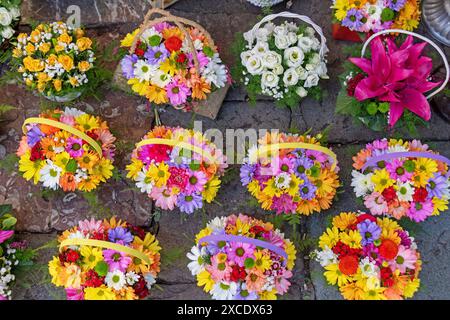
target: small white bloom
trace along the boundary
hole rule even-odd
[[[59,185],[59,181],[62,170],[63,169],[56,165],[50,160],[48,159],[47,158],[46,163],[42,169],[40,171],[40,180],[43,184],[44,187],[47,187],[54,190],[58,189]]]
[[[400,201],[404,201],[408,202],[413,200],[414,189],[412,185],[408,182],[404,182],[406,183],[398,183],[398,187],[396,193],[399,200]]]
[[[245,66],[246,66],[247,63],[250,58],[253,54],[251,50],[247,50],[249,51],[245,51],[241,52],[240,56],[242,65]]]
[[[375,264],[375,263],[370,261],[369,257],[365,257],[364,259],[360,261],[359,265],[362,272],[366,277],[377,277],[378,273],[378,268]]]
[[[217,52],[211,61],[205,67],[201,74],[205,79],[208,84],[214,84],[218,88],[223,88],[226,84],[227,78],[227,69],[218,56]]]
[[[294,86],[298,83],[299,79],[299,77],[297,73],[294,68],[290,68],[284,72],[283,81],[286,86]]]
[[[11,24],[12,20],[12,16],[9,11],[5,8],[4,7],[0,7],[0,25],[7,26],[8,26]]]
[[[264,25],[264,29],[266,29],[270,35],[271,34],[274,32],[275,24],[272,22],[270,21]]]
[[[300,66],[295,69],[298,75],[300,80],[306,80],[306,79],[308,75],[307,71],[306,70],[306,69],[301,66]]]
[[[139,279],[139,275],[132,271],[129,272],[125,274],[126,283],[131,286],[135,284]]]
[[[281,55],[276,52],[272,51],[268,51],[262,56],[262,60],[263,66],[269,69],[274,69],[277,65],[281,65],[282,59]]]
[[[224,283],[226,282],[217,282],[213,287],[211,291],[212,297],[213,299],[218,300],[232,300],[233,298],[237,293],[237,286],[236,282]]]
[[[286,63],[289,67],[296,67],[301,66],[302,63],[304,59],[304,53],[297,47],[293,47],[286,49],[284,52],[284,59]]]
[[[374,189],[374,184],[371,179],[373,175],[373,173],[365,174],[358,172],[360,171],[353,170],[352,173],[352,180],[351,185],[354,189],[354,191],[357,197],[361,197],[367,194],[372,192]]]
[[[290,46],[294,45],[296,44],[298,39],[297,34],[293,32],[289,32],[287,36],[288,36]]]
[[[337,256],[328,246],[324,246],[326,247],[321,251],[317,251],[316,249],[316,258],[315,256],[316,261],[318,261],[322,267],[325,267],[331,264],[333,264],[337,263]]]
[[[150,81],[151,77],[155,70],[155,67],[147,63],[143,60],[138,60],[138,61],[135,65],[134,71],[134,75],[138,78],[140,82],[149,81]]]
[[[76,118],[80,116],[85,114],[86,113],[80,110],[75,108],[66,107],[64,110],[64,114],[65,116],[74,117]]]
[[[12,7],[9,11],[10,14],[12,18],[12,20],[15,20],[19,18],[21,14],[20,15],[20,11],[19,8],[15,7]]]
[[[291,180],[291,178],[289,174],[285,172],[282,172],[275,177],[275,184],[277,188],[282,189],[288,188]]]
[[[260,56],[264,56],[265,53],[269,51],[269,46],[267,42],[264,42],[258,41],[252,50],[251,50],[253,54],[259,55]]]
[[[10,39],[14,34],[14,30],[9,26],[5,27],[1,32],[1,36],[6,39]]]
[[[309,73],[305,81],[304,86],[305,88],[309,88],[315,86],[317,86],[319,81],[319,77],[318,75],[314,73],[313,74]]]
[[[141,41],[142,39],[145,43],[149,44],[149,39],[153,36],[159,36],[162,40],[162,34],[157,31],[154,27],[152,27],[147,29],[142,33],[141,37]]]
[[[153,186],[152,180],[148,177],[147,176],[147,170],[144,168],[143,170],[139,172],[136,178],[136,185],[140,190],[141,192],[149,194],[150,193],[151,193]]]
[[[298,44],[297,42],[298,47],[302,49],[302,51],[306,53],[310,51],[312,49],[313,43],[313,39],[309,37],[306,37],[302,35],[301,35],[299,36],[298,37]]]
[[[287,35],[276,35],[275,38],[275,45],[277,48],[282,50],[288,48],[289,46],[289,39]]]
[[[279,64],[275,66],[274,67],[272,71],[276,74],[279,75],[283,74],[284,70],[283,66],[281,64]]]
[[[201,247],[203,248],[199,249],[198,246],[193,246],[191,250],[191,251],[186,254],[187,258],[191,260],[191,261],[188,265],[189,270],[190,270],[192,275],[194,276],[198,274],[205,269],[205,257],[207,256],[206,247]]]
[[[116,290],[120,290],[126,285],[126,281],[124,273],[119,270],[115,270],[111,272],[108,272],[105,278],[105,282],[107,286]]]
[[[323,62],[318,63],[320,64],[316,67],[316,72],[320,78],[325,79],[329,79],[329,76],[327,74],[327,67],[325,63],[325,62],[321,61]]]
[[[245,66],[246,66],[248,72],[253,75],[261,75],[264,69],[261,57],[256,55],[252,55],[248,60]]]
[[[267,42],[270,32],[268,29],[264,28],[259,28],[255,33],[255,38],[260,42]]]
[[[207,227],[212,229],[213,231],[220,230],[224,229],[225,225],[226,217],[222,216],[220,217],[216,217],[210,221],[207,225]]]
[[[280,26],[276,26],[273,28],[273,32],[275,36],[287,35],[288,31],[286,27],[283,25],[278,25]]]
[[[310,63],[314,65],[318,65],[321,61],[320,56],[318,53],[315,53],[310,57],[309,62]]]
[[[313,28],[309,26],[305,29],[305,35],[312,38],[313,37],[315,36],[315,32],[314,28]]]
[[[169,84],[172,78],[169,74],[166,73],[159,69],[152,74],[151,79],[150,81],[157,86],[161,88],[163,88],[168,84]]]
[[[272,88],[277,86],[279,81],[279,78],[274,72],[270,71],[265,71],[262,73],[261,82],[261,86],[263,87],[267,87]]]
[[[301,86],[299,87],[297,87],[296,90],[297,95],[302,98],[307,96],[307,92],[308,93],[306,89],[305,91],[305,88]]]

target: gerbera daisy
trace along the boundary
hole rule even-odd
[[[155,200],[155,205],[159,207],[164,210],[173,210],[177,201],[177,195],[173,192],[164,188],[153,187],[151,192],[150,195],[153,200]]]
[[[99,128],[99,122],[97,118],[88,114],[83,114],[76,118],[76,121],[81,131],[86,132]]]
[[[389,172],[384,168],[380,170],[375,170],[375,172],[371,178],[371,179],[374,184],[374,190],[377,192],[381,193],[385,190],[384,189],[389,187],[393,185],[395,181],[391,179],[390,176]]]
[[[46,160],[46,161],[39,173],[40,175],[40,180],[43,184],[43,186],[51,189],[55,190],[59,188],[59,183],[60,177],[62,170],[63,169],[58,166],[57,166],[50,160]]]
[[[151,102],[153,102],[157,104],[163,104],[168,102],[169,101],[166,90],[160,87],[153,85],[149,85],[145,95],[149,100]]]
[[[66,151],[70,154],[71,157],[77,158],[82,156],[84,152],[83,145],[83,140],[79,138],[71,137],[69,137],[67,141],[66,147]]]
[[[132,259],[128,256],[125,253],[109,249],[105,249],[107,250],[103,250],[103,254],[105,262],[108,264],[109,268],[110,271],[115,270],[119,270],[123,272],[124,272],[128,269],[127,268],[131,262]]]
[[[63,191],[67,192],[71,191],[72,192],[76,190],[77,185],[74,175],[71,173],[70,173],[67,172],[60,176],[59,184],[63,190]]]
[[[189,174],[188,184],[187,182],[186,187],[186,192],[189,193],[202,192],[207,181],[206,174],[201,171],[191,171]]]
[[[94,288],[95,287],[88,287],[84,289],[84,295],[86,300],[115,300],[115,295],[111,288],[109,288],[104,285],[102,285],[102,286]]]
[[[154,182],[155,186],[157,187],[161,187],[165,185],[170,176],[169,170],[169,166],[163,162],[162,162],[157,165],[153,164],[151,164],[148,170],[148,174]]]
[[[80,253],[82,257],[82,263],[83,270],[85,270],[94,269],[98,262],[103,261],[103,257],[102,250],[98,248],[95,248],[87,246],[82,246],[80,252]]]
[[[80,167],[88,170],[92,169],[97,163],[99,161],[99,157],[97,153],[94,151],[88,151],[90,152],[85,152],[81,157],[77,158],[77,162]]]

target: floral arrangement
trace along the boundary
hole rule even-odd
[[[0,300],[10,300],[12,292],[11,288],[15,280],[15,271],[21,266],[31,263],[34,256],[33,250],[27,248],[28,246],[27,241],[14,241],[14,227],[17,221],[15,217],[11,213],[12,209],[11,205],[0,205]]]
[[[27,87],[36,90],[44,96],[50,99],[61,98],[66,97],[66,100],[72,100],[80,95],[87,86],[91,78],[94,67],[95,57],[92,47],[93,41],[88,37],[86,37],[84,31],[79,28],[74,28],[62,22],[54,22],[49,24],[39,24],[30,34],[20,33],[17,39],[18,43],[13,50],[13,63]]]
[[[413,237],[394,221],[387,218],[376,218],[366,213],[343,212],[333,218],[331,227],[326,230],[319,239],[319,249],[315,251],[315,258],[325,270],[324,275],[330,285],[338,285],[339,290],[345,299],[352,300],[395,300],[407,298],[411,298],[420,286],[419,274],[422,262]]]
[[[315,35],[315,30],[305,24],[300,25],[285,21],[281,25],[276,25],[270,21],[237,37],[234,50],[239,57],[237,57],[237,65],[233,71],[233,78],[245,86],[251,101],[255,100],[257,95],[264,95],[272,97],[276,100],[277,105],[293,107],[297,106],[302,98],[307,96],[320,97],[321,92],[318,84],[320,79],[328,79],[325,55],[321,51],[321,43]]]
[[[157,126],[145,135],[141,143],[145,143],[134,150],[131,157],[131,162],[126,168],[128,172],[127,177],[135,181],[137,187],[155,201],[156,206],[164,210],[172,210],[176,207],[182,212],[191,214],[196,210],[202,208],[204,202],[211,203],[215,198],[221,183],[220,178],[227,167],[226,160],[221,150],[217,149],[215,145],[209,141],[199,132],[178,127]],[[149,139],[153,139],[149,144],[145,141]]]
[[[13,37],[15,32],[14,27],[20,19],[20,8],[21,0],[2,0],[0,3],[0,45]]]
[[[397,29],[412,30],[418,27],[421,14],[419,8],[420,0],[360,0],[356,1],[352,0],[333,0],[333,18],[337,20],[341,25],[353,31],[366,33],[371,31],[376,32],[387,29]]]
[[[121,60],[121,66],[123,75],[127,80],[133,91],[156,104],[169,104],[178,109],[190,110],[194,104],[207,99],[208,95],[220,88],[224,88],[229,80],[229,74],[209,36],[202,32],[199,28],[191,27],[186,35],[176,24],[168,22],[162,22],[146,29],[141,33],[139,28],[126,36],[121,43],[122,47],[135,49]],[[133,41],[138,35],[139,37],[134,48]]]
[[[282,133],[274,135],[267,135],[259,141],[259,147],[253,146],[248,150],[248,155],[240,169],[241,182],[258,201],[264,210],[275,210],[277,214],[300,214],[307,215],[329,208],[336,193],[336,188],[340,185],[337,174],[338,170],[335,160],[331,161],[331,151],[321,147],[320,136],[315,137],[308,135],[286,134]],[[286,149],[280,149],[277,154],[269,156],[261,150],[266,147],[278,143],[297,143],[310,145],[311,149],[294,148]],[[320,147],[319,151],[313,147]]]
[[[30,118],[26,120],[24,127],[24,135],[21,140],[16,154],[20,157],[19,162],[19,170],[26,180],[31,180],[36,184],[40,181],[44,187],[55,190],[61,188],[64,192],[79,190],[89,192],[96,189],[98,185],[111,177],[113,173],[113,161],[115,150],[114,142],[116,139],[111,133],[106,122],[102,121],[100,117],[94,116],[73,108],[67,107],[63,110],[56,109],[40,114],[38,118]]]
[[[381,139],[370,143],[353,158],[352,185],[357,197],[361,198],[372,215],[388,215],[397,219],[405,217],[417,222],[421,222],[431,215],[438,215],[443,211],[447,210],[450,197],[450,184],[448,166],[449,161],[435,152],[429,149],[428,145],[424,144],[417,140],[406,141],[391,139]],[[400,152],[397,157],[392,154]],[[428,156],[438,156],[434,159]],[[414,155],[419,152],[419,156]]]
[[[256,6],[261,7],[269,7],[282,2],[284,0],[247,0],[247,1]]]
[[[58,239],[61,245],[60,253],[51,260],[48,265],[53,284],[59,287],[64,287],[68,300],[136,300],[146,298],[150,293],[151,286],[155,283],[156,277],[160,270],[160,249],[159,244],[155,237],[142,229],[124,221],[118,220],[115,217],[109,220],[88,220],[80,221],[78,225],[64,232]],[[93,244],[80,245],[76,240],[90,241],[86,239],[96,240]],[[104,243],[114,244],[113,249],[99,246]],[[139,253],[133,256],[128,250]]]
[[[338,96],[336,110],[340,114],[350,115],[363,124],[376,131],[383,131],[394,128],[396,124],[401,127],[405,126],[411,130],[415,127],[415,123],[423,123],[431,118],[430,106],[424,94],[440,84],[430,80],[430,75],[433,68],[432,59],[420,54],[427,43],[423,42],[414,44],[412,36],[408,36],[406,40],[398,47],[392,38],[388,37],[384,41],[379,37],[374,38],[370,44],[371,50],[371,58],[350,58],[350,63],[346,64],[346,71],[343,76],[343,86]]]
[[[198,286],[203,288],[205,292],[210,293],[213,299],[220,300],[276,300],[278,295],[282,295],[287,292],[291,284],[288,280],[293,276],[292,271],[296,257],[296,250],[290,239],[285,239],[283,234],[271,224],[239,213],[239,216],[217,217],[210,221],[205,228],[196,235],[196,244],[186,256],[192,261],[187,265],[193,276],[196,276]]]

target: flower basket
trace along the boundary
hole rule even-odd
[[[19,171],[26,180],[31,180],[36,184],[41,181],[43,187],[55,190],[61,189],[66,192],[72,192],[76,190],[89,192],[96,189],[98,185],[111,177],[113,173],[113,162],[115,150],[114,143],[116,139],[111,133],[106,122],[99,117],[90,115],[74,108],[67,107],[63,110],[57,109],[45,112],[36,117],[26,119],[22,127],[24,135],[21,140],[17,153],[19,157]]]
[[[319,249],[314,252],[315,258],[325,270],[324,275],[329,285],[337,285],[342,296],[348,300],[399,300],[412,297],[420,285],[419,273],[421,269],[422,262],[414,238],[396,222],[387,218],[377,218],[366,213],[344,212],[332,219],[332,224],[322,235],[319,239]]]
[[[17,44],[13,50],[12,64],[19,74],[21,79],[26,86],[40,95],[52,101],[61,102],[67,102],[79,97],[82,91],[86,89],[94,75],[95,54],[92,48],[92,40],[86,36],[83,30],[79,28],[74,28],[62,22],[40,23],[30,34],[20,33],[17,39]]]
[[[177,109],[194,112],[215,119],[228,89],[230,81],[228,71],[220,58],[213,40],[207,31],[197,23],[171,14],[169,12],[157,9],[151,9],[145,17],[141,26],[132,33],[127,35],[122,42],[122,47],[129,48],[128,54],[124,57],[115,73],[114,80],[118,87],[145,97],[152,103],[159,105],[170,105]],[[155,14],[162,17],[154,18]]]
[[[361,53],[361,58],[350,58],[350,63],[346,63],[346,71],[341,77],[343,81],[343,85],[337,99],[336,106],[336,113],[352,116],[356,121],[365,125],[375,131],[381,131],[392,130],[396,127],[400,128],[405,127],[410,131],[414,130],[417,124],[424,125],[431,117],[431,112],[428,100],[445,88],[449,78],[449,64],[443,51],[431,40],[418,34],[398,29],[391,29],[378,32],[369,37],[364,44]],[[442,58],[446,69],[446,76],[444,81],[432,82],[430,76],[433,66],[432,59],[424,55],[420,55],[427,43],[432,45],[438,52]],[[383,41],[379,36],[391,33],[400,33],[409,35],[399,48],[392,37],[385,37]],[[363,58],[369,43],[371,47],[371,58]],[[426,42],[414,43],[413,36]]]
[[[216,300],[276,300],[278,295],[284,295],[288,290],[291,284],[288,280],[293,276],[292,272],[296,257],[296,250],[293,244],[289,239],[285,239],[283,234],[271,224],[239,213],[239,216],[217,217],[210,221],[205,228],[196,235],[195,245],[186,256],[192,261],[188,265],[189,270],[197,279],[197,285],[212,296]]]
[[[59,255],[53,257],[48,265],[53,284],[59,287],[64,287],[68,300],[137,300],[146,298],[150,293],[151,286],[156,282],[156,277],[160,270],[160,249],[158,241],[155,236],[138,227],[132,225],[127,222],[113,218],[109,220],[88,220],[80,221],[78,225],[66,231],[58,238],[59,246]]]
[[[333,20],[336,21],[333,25],[333,30],[339,30],[334,25],[341,26],[347,29],[346,31],[337,33],[338,38],[333,31],[333,38],[341,40],[347,40],[359,42],[356,36],[360,33],[376,32],[388,29],[402,29],[411,31],[418,27],[420,18],[419,0],[406,0],[394,1],[390,0],[382,1],[359,1],[358,3],[352,0],[333,0]]]
[[[236,40],[235,50],[238,54],[238,63],[233,72],[234,79],[244,85],[246,89],[251,102],[255,102],[257,95],[263,95],[270,96],[276,100],[276,104],[281,106],[296,107],[302,98],[308,95],[315,97],[320,97],[321,92],[318,84],[320,79],[327,79],[326,54],[328,50],[325,38],[320,27],[313,22],[309,17],[289,12],[280,12],[282,13],[268,15],[258,22],[252,29]],[[306,24],[299,25],[285,20],[277,26],[271,21],[277,18],[290,18],[298,20]],[[316,31],[319,36],[320,40],[315,36]]]
[[[298,214],[309,215],[314,212],[319,212],[330,207],[339,185],[337,161],[336,155],[329,149],[325,147],[314,137],[306,135],[281,134],[267,135],[259,141],[260,145],[251,147],[248,152],[248,156],[240,171],[241,182],[258,201],[264,210],[272,210],[279,214]]]
[[[164,210],[172,210],[176,208],[187,214],[191,214],[196,210],[203,207],[204,202],[211,203],[215,198],[221,183],[220,178],[227,167],[226,158],[218,148],[199,132],[178,127],[157,126],[145,135],[142,141],[136,144],[136,148],[131,155],[131,163],[126,168],[128,172],[127,177],[135,181],[137,187],[155,201],[155,205]]]
[[[449,170],[450,160],[429,149],[428,145],[424,144],[417,140],[409,141],[381,139],[369,144],[354,157],[352,185],[357,197],[361,198],[369,211],[374,215],[386,215],[398,219],[405,217],[417,222],[424,221],[427,217],[438,215],[443,211],[447,210],[450,197]]]

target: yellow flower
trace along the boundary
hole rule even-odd
[[[160,70],[172,76],[175,74],[176,70],[177,70],[176,65],[172,60],[171,58],[167,59],[159,66]]]
[[[157,104],[163,104],[169,102],[166,90],[157,86],[153,85],[150,85],[147,87],[147,91],[145,95],[149,100],[151,102],[153,102]]]
[[[421,174],[423,174],[428,179],[433,176],[434,173],[438,171],[437,163],[436,161],[428,158],[418,158],[415,162],[415,172]]]
[[[445,199],[440,199],[436,197],[433,197],[432,199],[433,207],[433,211],[432,215],[439,215],[440,213],[440,211],[444,211],[448,209],[448,205],[449,201]]]
[[[351,4],[349,0],[336,0],[335,4],[334,4],[333,8],[336,9],[335,16],[339,21],[341,21],[346,17],[347,13],[347,11],[353,7],[355,6]]]
[[[350,281],[350,277],[344,274],[340,271],[339,266],[338,264],[330,264],[324,267],[327,271],[324,272],[324,275],[327,281],[330,285],[334,285],[337,283],[339,287],[340,287],[346,284]]]
[[[164,39],[167,39],[173,36],[177,37],[182,40],[183,40],[185,36],[181,29],[177,27],[173,27],[171,28],[167,28],[163,31],[163,35]]]
[[[148,81],[146,81],[140,82],[139,79],[135,78],[131,78],[133,79],[129,79],[127,82],[131,87],[132,91],[133,91],[142,96],[146,96],[147,95],[149,90],[148,88],[150,85]]]
[[[61,264],[59,258],[55,255],[52,260],[48,263],[49,270],[49,274],[53,277],[52,278],[51,282],[56,286],[64,286],[64,283],[62,278],[61,275],[64,269],[64,268]]]
[[[79,83],[77,78],[75,77],[69,77],[69,83],[73,86],[71,87],[75,87],[79,86]]]
[[[144,240],[143,240],[136,236],[134,237],[133,246],[142,246],[144,250],[147,250],[155,253],[160,252],[161,248],[158,241],[155,236],[150,233],[146,233]]]
[[[249,232],[250,228],[250,224],[243,222],[239,217],[236,221],[235,226],[231,226],[230,229],[231,233],[235,235],[241,235],[246,236]]]
[[[128,172],[126,177],[134,180],[137,178],[138,174],[144,166],[143,162],[138,159],[134,158],[131,160],[131,164],[126,165],[126,169]]]
[[[93,190],[99,185],[100,181],[98,177],[93,175],[81,181],[80,181],[77,186],[79,190],[89,192]]]
[[[19,172],[23,172],[23,176],[26,180],[30,180],[33,179],[34,184],[37,184],[39,180],[40,176],[40,171],[43,167],[45,164],[45,162],[40,160],[32,161],[30,160],[31,152],[29,149],[28,151],[21,156],[19,162]]]
[[[169,170],[168,172],[169,167],[168,165],[162,162],[157,165],[156,166],[153,162],[151,165],[148,170],[148,172],[151,178],[154,182],[156,187],[161,187],[165,185],[170,176]]]
[[[261,206],[264,210],[270,210],[271,207],[273,202],[272,197],[263,193],[264,192],[259,192],[261,193],[256,194],[256,197]]]
[[[67,288],[73,288],[77,289],[81,287],[81,268],[77,265],[71,264],[67,266],[66,266],[64,270],[65,276],[64,287]]]
[[[22,56],[22,50],[18,49],[19,48],[14,48],[12,54],[13,52],[13,56],[14,58],[18,58]]]
[[[319,239],[319,246],[324,250],[326,246],[330,248],[334,247],[339,240],[339,232],[338,228],[333,226],[332,229],[328,228],[327,229],[322,235]]]
[[[38,41],[41,39],[40,35],[40,31],[37,29],[33,30],[30,34],[30,41],[34,43],[40,42]]]
[[[57,39],[58,42],[62,42],[68,44],[72,42],[72,37],[66,33],[64,33],[60,35]]]
[[[76,118],[77,125],[78,124],[79,125],[79,129],[84,132],[99,128],[99,122],[97,118],[88,114],[83,114]]]
[[[351,282],[339,288],[340,291],[344,298],[348,300],[361,300],[363,297],[364,293],[364,289],[359,286],[357,282]]]
[[[78,48],[81,52],[91,48],[92,42],[89,37],[82,37],[78,39],[77,38],[76,44]]]
[[[103,261],[103,257],[102,250],[98,248],[95,248],[87,246],[82,246],[80,251],[82,258],[83,264],[82,266],[84,270],[92,269],[96,266],[98,262]]]
[[[38,59],[32,59],[34,58],[27,56],[29,57],[25,57],[23,61],[24,65],[24,67],[28,70],[32,72],[39,72],[43,70],[44,68],[44,63]]]
[[[92,287],[88,287],[84,289],[84,296],[85,300],[115,300],[115,295],[112,289],[107,287],[104,285],[101,286],[96,288]]]
[[[58,61],[58,57],[54,54],[50,54],[47,59],[48,60],[48,64],[52,66],[56,64],[55,63]]]
[[[28,55],[32,55],[35,51],[36,50],[35,46],[31,43],[28,43],[25,47],[25,49]]]
[[[255,267],[259,270],[263,272],[264,272],[269,269],[270,269],[271,265],[271,261],[270,256],[263,251],[262,250],[258,250],[254,252],[255,263]]]
[[[60,79],[56,79],[54,80],[53,81],[53,85],[55,89],[57,92],[61,91],[62,87],[62,81]]]
[[[212,233],[212,229],[208,227],[203,229],[196,235],[196,244],[199,244],[199,240],[206,236],[210,235]],[[203,245],[202,243],[201,245]]]
[[[277,295],[276,297],[277,292],[276,288],[274,288],[270,291],[265,290],[258,294],[260,295],[259,296],[260,300],[277,300]]]
[[[288,256],[287,267],[290,270],[292,270],[294,266],[297,252],[293,243],[288,239],[286,239],[285,242],[285,251]]]
[[[275,178],[272,177],[272,178],[267,181],[266,184],[265,188],[261,191],[266,195],[272,197],[276,196],[278,197],[282,195],[283,191],[283,190],[278,188],[275,183]]]
[[[59,167],[63,169],[62,175],[65,171],[65,169],[68,162],[71,158],[69,154],[69,153],[65,152],[65,151],[58,154],[54,157],[54,163]]]
[[[368,290],[369,291],[364,292],[363,299],[366,300],[385,300],[387,299],[385,295],[383,293],[386,288],[384,287],[380,287],[380,288]]]
[[[381,170],[376,170],[372,177],[371,176],[371,181],[375,184],[374,188],[376,192],[382,193],[385,189],[393,185],[395,181],[391,179],[388,171],[384,168]]]
[[[287,189],[287,192],[290,196],[295,197],[297,194],[298,196],[298,189],[299,185],[303,183],[304,181],[296,176],[295,174],[291,174],[291,180]]]
[[[83,37],[84,35],[84,31],[80,28],[78,28],[74,30],[74,34],[77,39]]]
[[[114,168],[114,167],[111,160],[106,158],[100,158],[100,159],[95,165],[90,172],[94,175],[99,176],[100,181],[104,182],[108,179],[112,177],[112,172]]]
[[[210,273],[206,270],[201,272],[197,275],[198,287],[204,286],[204,288],[203,288],[205,292],[210,292],[215,282],[212,278]]]
[[[128,33],[125,37],[121,42],[121,46],[124,47],[131,47],[135,37],[136,37],[140,30],[139,28],[135,30],[131,33]]]
[[[90,152],[84,152],[82,156],[76,159],[80,167],[85,169],[89,170],[93,169],[94,165],[98,164],[99,158],[97,153],[93,151],[88,151]]]
[[[345,230],[348,227],[354,224],[357,220],[356,216],[354,213],[350,212],[348,213],[342,212],[340,215],[333,218],[332,224],[341,230]]]
[[[49,43],[43,43],[39,46],[39,50],[45,54],[46,53],[50,50],[51,46],[51,44]]]
[[[58,56],[58,61],[63,67],[67,72],[73,69],[74,65],[74,61],[73,60],[70,56],[66,55],[60,55],[62,56]]]
[[[78,68],[81,72],[85,72],[89,70],[91,67],[90,63],[87,61],[82,61],[78,63]]]
[[[355,230],[350,230],[346,232],[342,232],[340,235],[340,238],[343,243],[348,245],[351,248],[361,248],[361,245],[362,237],[359,231]]]
[[[218,191],[219,190],[221,181],[218,177],[215,176],[205,184],[205,188],[203,192],[202,191],[202,196],[205,200],[207,203],[211,203],[216,196]]]
[[[415,280],[409,281],[408,281],[404,289],[403,293],[404,297],[408,298],[412,298],[414,294],[418,289],[420,286],[420,279],[417,278],[417,277],[413,279]]]
[[[249,191],[252,196],[256,196],[261,192],[259,184],[257,180],[252,180],[247,186],[248,191]]]
[[[58,44],[54,46],[54,48],[56,52],[60,52],[64,50],[64,46]]]
[[[116,300],[137,300],[139,299],[137,295],[135,293],[133,288],[128,286],[127,286],[118,291],[115,291],[116,296]]]

